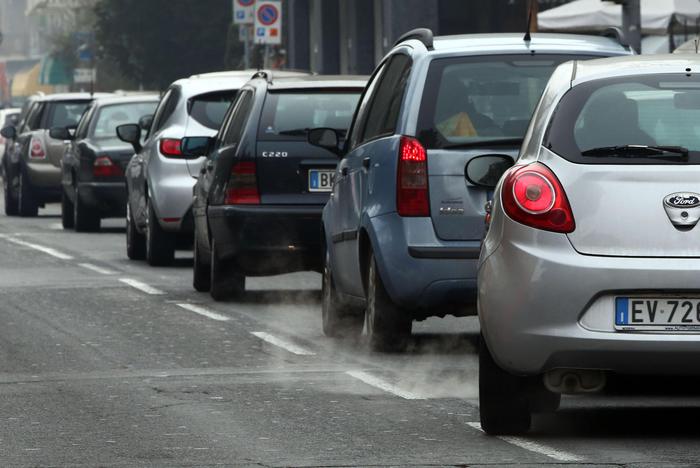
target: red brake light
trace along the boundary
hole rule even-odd
[[[225,204],[260,204],[260,198],[257,186],[256,163],[252,161],[236,162],[232,167],[226,191]]]
[[[397,174],[397,211],[400,216],[421,217],[430,216],[430,210],[428,184],[427,155],[425,150],[418,140],[410,137],[402,136],[399,145],[399,158]]]
[[[112,160],[107,156],[98,156],[95,160],[93,164],[93,176],[98,177],[108,177],[123,176],[123,171],[118,165],[114,164]]]
[[[173,157],[182,156],[181,147],[181,139],[170,139],[166,138],[160,140],[160,153],[167,157]]]
[[[32,138],[30,142],[30,152],[29,157],[32,159],[42,159],[46,158],[46,153],[42,143],[40,139],[36,138]]]
[[[504,210],[509,217],[516,221],[531,227],[554,232],[565,233],[573,232],[575,228],[575,223],[572,211],[565,193],[559,181],[549,168],[539,162],[514,168],[507,173],[502,190],[502,200]]]

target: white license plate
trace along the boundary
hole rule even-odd
[[[700,298],[674,297],[615,297],[615,328],[619,330],[666,331],[693,331],[700,332]]]
[[[335,170],[330,170],[312,169],[308,171],[308,187],[310,192],[330,192],[332,189],[335,176]]]

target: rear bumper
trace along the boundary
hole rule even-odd
[[[700,333],[629,332],[616,330],[614,324],[615,309],[613,300],[616,295],[664,295],[672,293],[697,297],[700,293],[698,278],[700,258],[662,258],[602,257],[581,255],[574,250],[565,235],[535,230],[505,219],[504,235],[499,245],[485,256],[479,272],[479,315],[482,332],[492,354],[500,366],[516,374],[534,375],[558,368],[594,369],[637,374],[700,374]]]
[[[480,241],[443,241],[437,238],[430,218],[402,218],[396,212],[370,218],[369,234],[371,238],[374,255],[377,260],[379,271],[388,293],[394,302],[403,307],[416,311],[416,317],[441,316],[449,314],[461,316],[475,314],[476,292],[476,274],[480,245]]]
[[[126,209],[127,191],[125,182],[84,182],[78,184],[78,188],[77,195],[83,203],[90,207],[95,208],[99,211],[102,217],[121,217],[126,215]]]
[[[247,276],[268,275],[307,270],[321,270],[321,216],[322,206],[312,205],[240,205],[228,206],[209,206],[208,211],[208,218],[212,235],[215,240],[220,259],[234,262],[238,271]]]
[[[41,190],[46,189],[47,193],[55,189],[60,195],[61,183],[61,169],[52,165],[50,162],[46,161],[41,162],[31,161],[25,163],[26,172],[32,187]]]

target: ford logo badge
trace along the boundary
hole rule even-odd
[[[692,208],[700,206],[700,194],[691,193],[683,192],[675,193],[669,195],[664,198],[664,204],[670,207],[677,208]]]

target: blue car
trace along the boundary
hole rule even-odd
[[[335,337],[357,337],[365,324],[371,348],[378,350],[401,350],[408,344],[413,321],[447,314],[462,316],[475,314],[477,263],[485,227],[485,206],[489,195],[488,190],[471,184],[465,178],[465,165],[474,157],[496,153],[516,157],[529,123],[530,117],[554,68],[565,61],[633,54],[630,48],[614,38],[601,36],[493,34],[435,37],[425,28],[404,34],[375,70],[361,98],[346,140],[331,129],[315,129],[309,133],[309,142],[335,151],[340,158],[330,199],[322,214],[325,250],[322,311],[324,334]]]

